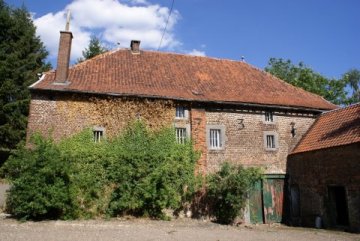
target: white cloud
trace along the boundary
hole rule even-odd
[[[200,56],[206,56],[206,55],[205,51],[204,51],[193,49],[192,51],[188,52],[189,55]]]
[[[119,41],[122,47],[128,47],[132,39],[140,39],[142,48],[157,49],[158,47],[170,9],[156,4],[151,4],[145,0],[75,0],[56,13],[49,13],[34,20],[38,33],[50,52],[50,57],[55,57],[58,51],[59,31],[65,29],[66,17],[66,13],[68,9],[71,11],[72,19],[70,25],[70,29],[73,33],[74,37],[72,47],[72,54],[71,59],[74,60],[81,56],[82,51],[88,44],[91,34],[95,34],[101,37],[106,45],[115,46]],[[174,9],[169,20],[167,31],[162,42],[162,49],[170,49],[181,45],[180,41],[177,40],[173,32],[175,26],[181,15]]]

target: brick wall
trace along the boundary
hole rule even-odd
[[[225,129],[225,148],[222,150],[208,150],[207,155],[208,171],[212,171],[217,169],[220,163],[226,160],[238,164],[242,164],[246,166],[261,166],[266,168],[265,173],[285,173],[287,156],[295,146],[314,121],[314,116],[297,116],[287,113],[275,112],[274,115],[275,120],[273,124],[266,124],[264,120],[264,111],[260,110],[254,111],[246,111],[246,113],[222,110],[223,111],[216,111],[208,110],[206,113],[206,121],[208,125],[224,125]],[[278,134],[278,148],[274,151],[266,151],[264,144],[264,131],[270,131]],[[296,134],[293,138],[291,134],[291,122],[295,122]]]
[[[236,109],[225,109],[217,110],[207,106],[193,106],[166,100],[153,100],[142,98],[105,97],[86,95],[59,93],[48,94],[33,93],[31,102],[28,129],[28,137],[35,132],[39,132],[45,135],[51,134],[55,140],[70,136],[88,127],[105,127],[105,134],[109,137],[116,135],[131,121],[137,118],[144,120],[150,128],[159,128],[165,126],[190,127],[190,134],[194,143],[195,149],[202,153],[198,165],[197,170],[202,173],[210,172],[216,170],[222,162],[226,161],[247,166],[261,166],[266,168],[266,173],[285,173],[287,156],[310,126],[315,118],[311,115],[298,114],[292,113],[274,112],[275,123],[271,124],[264,123],[264,110]],[[207,143],[206,127],[210,125],[220,125],[225,127],[225,144],[223,150],[208,150]],[[264,131],[270,131],[276,133],[278,137],[278,148],[274,151],[266,151],[264,144]],[[175,119],[175,105],[184,105],[189,111],[187,119]],[[296,131],[296,137],[291,136],[291,122],[295,123]]]
[[[360,231],[360,163],[360,143],[356,143],[351,145],[336,147],[315,151],[293,155],[289,156],[288,160],[289,186],[294,185],[298,185],[300,190],[300,224],[306,226],[310,226],[314,227],[314,221],[316,216],[322,216],[324,227],[331,226],[330,215],[328,205],[329,199],[328,186],[345,186],[350,226],[350,230]]]

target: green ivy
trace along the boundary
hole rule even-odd
[[[158,218],[166,218],[163,213],[163,209],[180,209],[186,203],[190,201],[195,189],[196,179],[195,174],[195,163],[199,156],[193,149],[192,143],[177,144],[173,128],[167,128],[156,132],[150,131],[141,121],[137,121],[132,124],[117,138],[99,143],[93,141],[92,131],[88,129],[72,137],[57,143],[39,136],[34,136],[32,144],[33,148],[19,147],[5,164],[1,171],[10,180],[12,185],[7,200],[7,207],[10,213],[22,219],[66,218],[88,218],[106,215],[116,216],[125,214],[142,215]]]

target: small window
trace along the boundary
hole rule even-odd
[[[175,128],[176,134],[176,139],[178,143],[182,144],[186,142],[187,135],[187,131],[186,128]]]
[[[222,148],[222,144],[221,129],[210,129],[210,134],[209,132],[210,138],[210,148],[213,149],[218,149]]]
[[[94,142],[95,142],[97,143],[102,141],[103,137],[103,131],[98,131],[94,130],[93,132],[94,136]]]
[[[266,150],[272,150],[272,151],[277,149],[278,147],[278,136],[276,132],[272,131],[267,131],[265,132],[264,133],[264,146]]]
[[[266,145],[267,149],[274,149],[276,147],[275,144],[275,136],[273,135],[266,135]]]
[[[96,141],[96,143],[100,142],[104,139],[105,129],[104,127],[95,126],[93,129],[93,138],[95,143]]]
[[[176,109],[176,118],[180,118],[182,119],[187,118],[186,112],[186,108],[183,106],[177,106]]]
[[[270,111],[266,111],[265,114],[265,122],[274,122],[274,119],[273,112]]]

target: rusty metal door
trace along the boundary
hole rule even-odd
[[[263,198],[264,218],[264,222],[267,223],[279,223],[282,221],[283,205],[283,195],[284,183],[284,179],[276,178],[268,178],[263,180]]]

